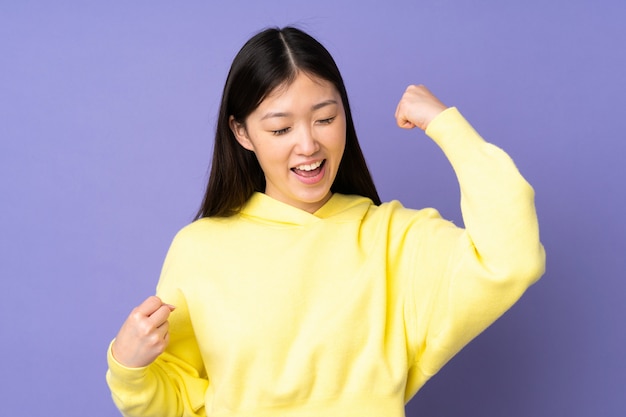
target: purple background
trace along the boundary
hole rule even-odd
[[[408,83],[426,83],[446,104],[458,106],[484,137],[507,150],[536,189],[538,210],[548,258],[547,274],[508,313],[450,362],[406,408],[410,416],[626,416],[625,282],[626,264],[625,168],[626,144],[626,5],[624,1],[529,0],[522,2],[485,1],[311,1],[302,6],[293,1],[256,2],[144,1],[125,2],[5,1],[0,3],[0,273],[3,298],[0,308],[0,416],[117,416],[104,380],[106,347],[132,307],[153,292],[164,256],[175,231],[189,222],[200,201],[206,176],[217,104],[229,64],[244,40],[265,26],[296,23],[320,39],[334,55],[346,80],[359,135],[382,197],[386,200],[397,198],[410,207],[435,206],[447,217],[460,222],[457,186],[450,167],[437,148],[422,135],[395,128],[393,115],[397,101]]]

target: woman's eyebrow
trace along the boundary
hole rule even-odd
[[[317,110],[326,106],[335,104],[336,106],[337,102],[337,101],[333,99],[329,99],[314,105],[313,107],[312,105],[312,110]]]
[[[288,117],[291,116],[291,113],[281,112],[269,112],[262,117],[261,120],[264,120],[270,118],[284,117]]]
[[[269,118],[273,118],[288,117],[292,116],[292,113],[286,112],[269,112],[262,117],[261,120],[264,120]],[[313,105],[311,109],[314,111],[320,109],[329,105],[336,105],[337,101],[333,99],[329,99]]]

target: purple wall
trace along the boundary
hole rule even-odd
[[[236,51],[251,34],[268,25],[296,23],[318,37],[334,53],[346,80],[363,146],[384,199],[398,198],[410,207],[436,206],[448,218],[459,220],[458,191],[450,168],[436,147],[422,136],[395,128],[393,116],[396,103],[408,83],[425,83],[448,104],[458,106],[484,136],[507,150],[536,189],[542,236],[548,255],[547,274],[512,310],[471,344],[423,389],[407,408],[410,416],[626,416],[625,301],[626,258],[625,175],[626,137],[626,3],[622,1],[530,0],[505,6],[500,0],[391,2],[318,0],[300,6],[291,1],[259,2],[91,2],[2,2],[0,9],[0,275],[3,300],[0,306],[0,415],[15,417],[46,416],[118,416],[105,385],[105,348],[132,307],[153,291],[165,253],[175,232],[190,220],[200,200],[209,158],[211,134],[226,70]]]

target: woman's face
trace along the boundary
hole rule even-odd
[[[345,147],[346,137],[345,113],[339,93],[330,82],[300,72],[290,85],[279,87],[264,99],[254,112],[249,115],[244,124],[239,124],[231,117],[230,125],[239,143],[245,148],[254,152],[265,175],[266,183],[265,193],[275,199],[311,213],[317,211],[331,196],[330,188],[336,176]]]

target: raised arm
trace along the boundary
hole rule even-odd
[[[510,157],[498,147],[484,141],[454,107],[448,109],[425,86],[409,86],[396,109],[397,124],[403,128],[420,127],[442,149],[456,173],[461,189],[461,207],[465,228],[459,228],[447,222],[434,222],[428,231],[429,253],[419,262],[430,264],[429,273],[421,274],[412,282],[416,315],[411,325],[415,330],[411,337],[417,353],[413,359],[414,368],[408,382],[407,393],[408,398],[431,376],[467,343],[495,320],[517,301],[524,291],[544,273],[545,255],[539,239],[539,230],[534,204],[534,191],[519,172]],[[422,294],[434,294],[432,299],[424,300]]]
[[[436,142],[446,155],[457,175],[461,192],[461,207],[467,236],[476,252],[476,257],[491,271],[515,270],[520,274],[536,275],[539,270],[543,271],[544,259],[543,249],[539,240],[539,230],[534,204],[534,191],[521,175],[508,155],[497,147],[483,140],[467,121],[462,117],[456,108],[448,108],[424,86],[409,86],[399,103],[396,112],[397,124],[403,128],[420,127]]]

